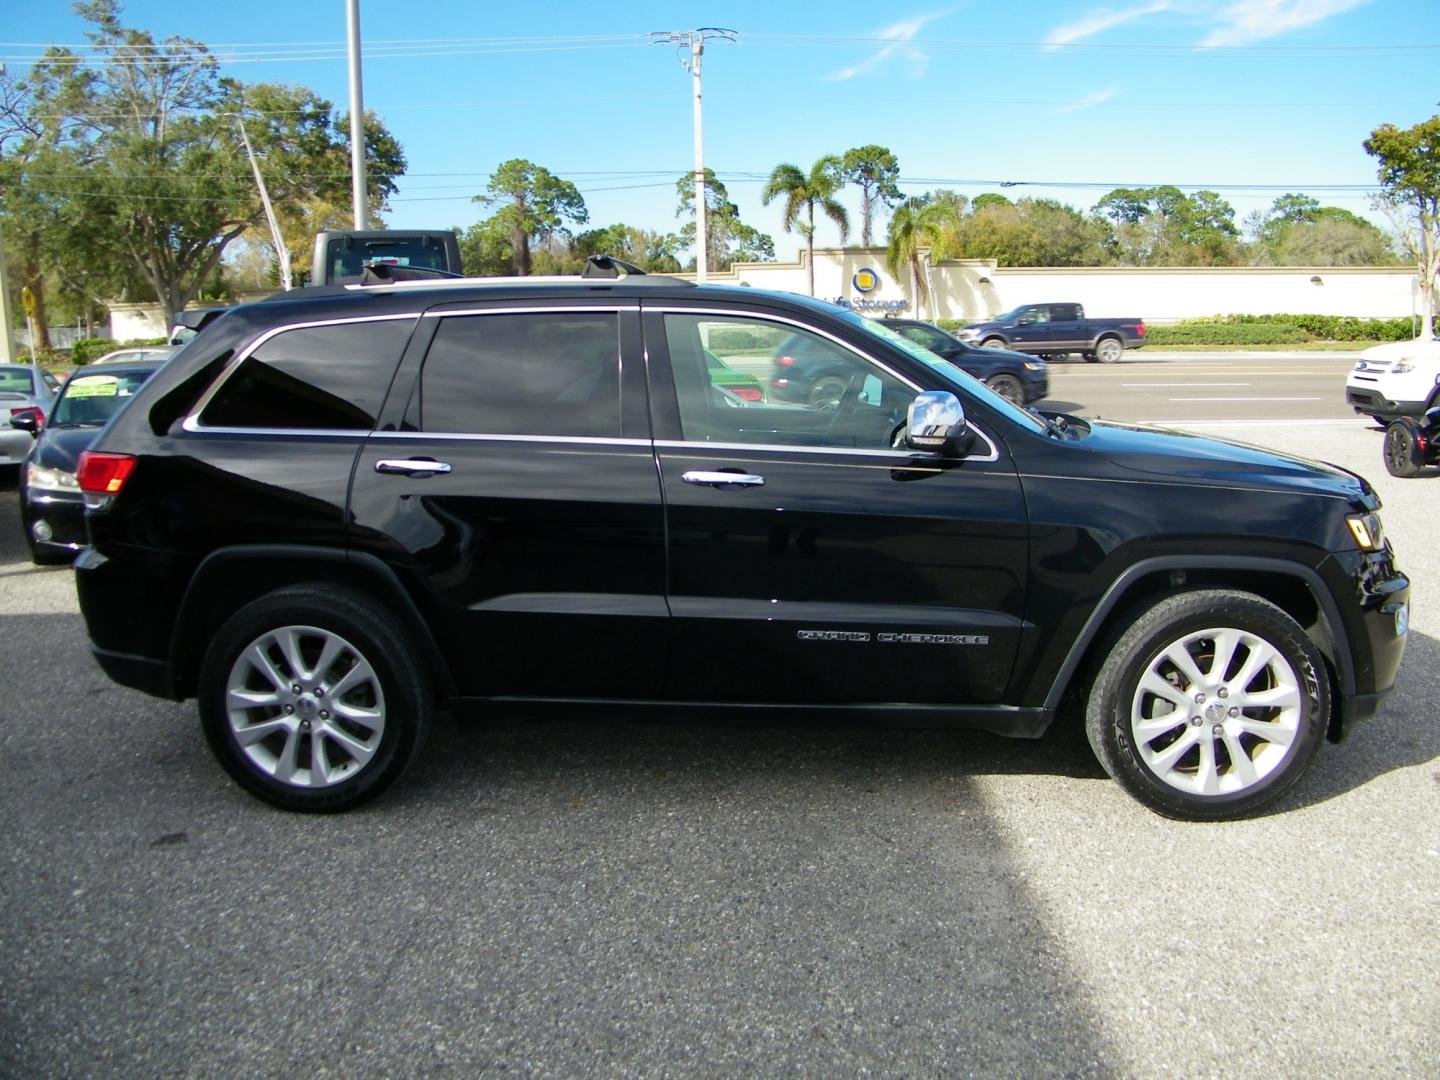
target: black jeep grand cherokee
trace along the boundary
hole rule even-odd
[[[413,758],[436,709],[445,705],[531,700],[822,708],[911,723],[968,725],[1015,736],[1039,737],[1066,701],[1077,701],[1098,760],[1127,791],[1162,814],[1199,820],[1237,817],[1276,797],[1300,776],[1320,743],[1372,714],[1392,683],[1404,646],[1409,588],[1379,527],[1377,497],[1363,480],[1336,468],[1190,435],[1025,412],[881,323],[803,298],[634,275],[609,279],[404,282],[305,291],[230,310],[182,350],[121,412],[80,464],[91,542],[77,562],[79,596],[99,663],[117,681],[173,700],[197,696],[204,732],[225,769],[251,793],[290,810],[339,810],[384,790]],[[794,334],[831,353],[844,389],[818,403],[747,402],[711,384],[707,350],[739,367]]]

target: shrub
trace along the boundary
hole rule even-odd
[[[1292,324],[1251,324],[1243,325],[1197,320],[1187,320],[1177,324],[1166,326],[1148,326],[1145,341],[1149,345],[1229,345],[1296,344],[1310,340],[1301,328]]]
[[[136,339],[120,342],[105,338],[85,338],[75,341],[70,350],[70,363],[75,367],[83,366],[111,351],[125,347],[156,345],[164,345],[168,340],[164,338]]]

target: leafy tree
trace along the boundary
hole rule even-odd
[[[1323,206],[1311,196],[1290,193],[1276,198],[1268,211],[1256,211],[1247,218],[1247,227],[1255,240],[1249,252],[1250,261],[1256,265],[1337,266],[1386,265],[1396,261],[1391,239],[1371,222],[1341,208]]]
[[[909,198],[897,208],[891,218],[886,263],[891,274],[898,278],[904,273],[909,275],[912,295],[917,298],[917,307],[927,302],[929,293],[927,255],[932,259],[942,258],[955,243],[960,224],[962,206],[958,198],[936,198],[933,194]]]
[[[740,220],[739,207],[730,201],[724,184],[714,177],[712,170],[705,169],[707,267],[718,270],[727,270],[737,261],[771,261],[775,258],[773,238]],[[694,248],[696,239],[693,172],[680,176],[676,186],[679,202],[675,217],[691,217],[691,221],[681,227],[679,248]]]
[[[558,232],[568,237],[564,223],[585,224],[589,218],[583,199],[575,185],[556,176],[547,169],[523,159],[510,159],[500,165],[492,176],[485,195],[475,196],[473,201],[488,205],[503,204],[492,217],[500,222],[509,234],[514,274],[523,276],[531,273],[531,242],[544,240]]]
[[[616,256],[652,272],[673,272],[681,269],[677,256],[678,250],[683,246],[681,238],[676,235],[641,229],[623,224],[614,224],[601,229],[588,231],[576,237],[573,247],[582,260],[596,254],[607,254]]]
[[[1000,266],[1061,266],[1094,265],[1103,259],[1103,243],[1109,234],[1106,223],[1098,217],[1087,218],[1073,208],[1054,200],[1024,198],[1015,203],[1005,200],[987,202],[962,219],[958,234],[958,254],[968,257],[994,258]]]
[[[1190,249],[1184,256],[1187,264],[1194,260],[1209,265],[1229,265],[1235,261],[1236,243],[1239,231],[1234,224],[1234,210],[1218,193],[1201,189],[1185,199],[1177,208],[1178,237],[1182,244]]]
[[[782,225],[786,232],[797,230],[806,237],[809,295],[815,294],[813,252],[814,248],[815,212],[817,206],[837,225],[842,245],[849,235],[848,214],[835,196],[842,185],[841,159],[833,155],[827,155],[817,160],[806,174],[793,164],[785,163],[776,166],[770,175],[762,192],[762,203],[766,205],[778,198],[784,198]]]
[[[1364,143],[1365,151],[1379,160],[1378,178],[1383,187],[1375,202],[1394,224],[1401,246],[1416,264],[1422,300],[1424,333],[1433,337],[1436,333],[1434,318],[1437,308],[1437,275],[1440,271],[1440,113],[1403,131],[1390,123],[1378,127]]]
[[[904,197],[897,185],[899,170],[898,160],[888,148],[872,144],[846,151],[841,160],[841,174],[843,183],[860,187],[862,216],[861,242],[864,247],[872,246],[872,215],[876,204],[892,207],[898,204]]]
[[[1012,200],[1000,194],[987,192],[976,197],[971,204],[973,210],[979,211],[992,206],[1013,206]]]
[[[476,277],[503,276],[512,273],[515,255],[511,245],[511,236],[508,227],[497,215],[483,220],[463,229],[456,229],[463,273],[467,276]]]
[[[1273,249],[1274,264],[1285,266],[1372,266],[1395,264],[1396,257],[1390,238],[1372,223],[1341,210],[1345,217],[1322,216],[1313,221],[1303,221],[1292,224],[1283,231]]]
[[[110,254],[140,276],[157,297],[169,320],[213,278],[228,245],[264,219],[263,208],[235,124],[242,114],[276,206],[309,199],[338,200],[349,185],[348,146],[330,104],[304,88],[244,84],[218,76],[218,65],[200,42],[172,37],[158,45],[148,33],[122,26],[116,0],[92,0],[75,8],[93,27],[87,34],[98,54],[94,62],[60,46],[49,49],[26,78],[36,116],[58,117],[50,144],[69,155],[68,168],[48,174],[28,169],[24,184],[34,183],[37,196],[55,200],[58,212],[77,229],[108,233],[114,244],[94,251],[95,260]],[[367,144],[387,143],[384,160],[369,160],[369,178],[377,210],[394,190],[393,176],[405,166],[402,154],[377,121],[367,122]]]

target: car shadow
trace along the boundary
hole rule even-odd
[[[730,788],[756,776],[779,784],[803,775],[807,784],[840,790],[878,784],[920,792],[941,781],[987,776],[1050,776],[1080,780],[1107,779],[1087,743],[1080,714],[1065,712],[1041,739],[1013,739],[968,729],[899,727],[809,714],[716,712],[697,715],[661,709],[636,712],[607,707],[514,707],[462,714],[439,726],[404,786],[404,799],[474,801],[490,784],[517,785],[569,775],[574,783],[624,789],[661,780],[698,799],[714,799],[716,787]],[[1396,690],[1373,719],[1359,725],[1343,743],[1322,745],[1309,771],[1289,793],[1258,813],[1267,816],[1330,801],[1392,772],[1440,760],[1440,728],[1414,721],[1428,709],[1419,672],[1440,669],[1440,641],[1413,631]]]

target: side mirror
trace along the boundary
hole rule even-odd
[[[34,437],[38,437],[40,425],[37,413],[33,409],[12,414],[11,425],[14,429],[26,431]]]
[[[926,391],[917,395],[909,407],[905,445],[911,449],[930,452],[943,452],[956,446],[967,433],[967,424],[962,404],[954,394],[948,391]]]

